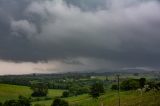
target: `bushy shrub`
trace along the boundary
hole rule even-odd
[[[118,86],[115,84],[114,83],[111,87],[112,90],[118,90]]]
[[[139,82],[139,80],[137,79],[127,79],[129,80],[124,80],[120,85],[121,90],[135,90],[139,88],[140,87]]]
[[[5,101],[3,105],[1,106],[31,106],[31,103],[29,99],[25,97],[21,96],[20,96],[18,100],[9,100]]]
[[[143,88],[146,83],[146,79],[144,78],[140,78],[139,81],[140,88]]]
[[[81,86],[77,84],[72,84],[69,88],[69,95],[71,96],[78,95],[86,93],[89,93],[89,87],[87,86]]]
[[[68,91],[64,91],[62,95],[62,97],[68,97],[69,96],[69,92]]]
[[[56,98],[53,102],[51,106],[69,106],[68,102],[59,98]]]

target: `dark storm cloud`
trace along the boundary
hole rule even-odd
[[[160,5],[159,1],[155,0],[98,0],[43,0],[0,0],[0,58],[4,60],[19,61],[32,61],[30,62],[45,61],[52,60],[61,61],[67,64],[80,65],[84,65],[88,63],[95,65],[100,65],[98,66],[104,68],[121,67],[158,67],[160,60],[160,12]],[[95,60],[95,63],[91,62]]]

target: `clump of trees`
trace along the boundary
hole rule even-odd
[[[139,79],[128,79],[121,82],[120,87],[121,90],[127,90],[125,91],[130,90],[135,90],[139,88],[142,88],[140,89],[144,88],[144,86],[146,83],[146,79],[145,78],[141,78]],[[113,84],[111,88],[113,90],[117,90],[118,88],[119,87],[115,84]]]
[[[0,106],[31,106],[31,102],[30,99],[27,98],[22,96],[19,96],[19,99],[17,100],[12,99],[14,100],[8,100],[3,103],[4,104],[0,103]]]
[[[114,90],[118,90],[118,88],[117,84],[112,84],[111,89]]]
[[[125,91],[130,90],[135,90],[139,88],[140,88],[139,81],[138,79],[127,79],[129,80],[124,80],[120,85],[121,90],[127,90]]]
[[[140,78],[139,81],[139,85],[141,89],[145,87],[144,86],[146,83],[146,79],[144,78]]]
[[[77,84],[72,84],[69,88],[69,92],[70,96],[72,96],[76,95],[74,96],[86,93],[90,92],[89,91],[89,87],[87,86],[81,86]]]
[[[98,98],[100,95],[104,93],[104,88],[103,83],[99,82],[94,83],[91,87],[90,91],[90,95],[94,98]]]
[[[152,81],[151,82],[147,82],[146,86],[144,88],[146,92],[152,90],[153,89],[159,91],[160,89],[160,82],[156,82]]]
[[[62,99],[58,98],[56,98],[51,105],[52,106],[69,106],[69,103],[66,101]]]
[[[32,96],[35,97],[47,96],[48,92],[48,88],[47,84],[39,82],[40,83],[35,83],[31,85],[31,89],[33,90]]]
[[[63,92],[62,97],[76,96],[79,95],[87,93],[89,93],[90,89],[89,90],[89,86],[82,86],[84,85],[80,86],[79,84],[71,84],[68,89],[68,90]]]
[[[121,90],[126,90],[124,91],[131,90],[135,90],[140,89],[146,92],[152,90],[159,91],[160,89],[160,82],[155,81],[151,81],[147,82],[145,78],[141,78],[139,79],[128,79],[121,82],[120,87]],[[118,90],[118,88],[117,84],[113,84],[111,88],[113,90]]]

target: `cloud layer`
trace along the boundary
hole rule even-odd
[[[57,67],[60,70],[78,70],[78,68],[85,70],[100,69],[120,69],[126,67],[150,67],[154,68],[159,69],[160,57],[160,13],[160,2],[157,0],[91,0],[29,0],[1,0],[0,3],[0,58],[1,60],[17,62],[29,62],[54,61],[62,63],[60,67],[66,66],[63,64],[71,64],[71,67],[67,67],[61,69]],[[88,68],[94,66],[94,68]]]

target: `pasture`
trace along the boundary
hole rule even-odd
[[[39,77],[42,78],[38,80],[43,80],[46,79],[45,81],[48,82],[54,82],[56,84],[50,83],[51,88],[52,87],[62,87],[57,89],[56,88],[52,88],[48,89],[48,93],[46,97],[31,97],[32,91],[30,87],[24,86],[5,84],[0,84],[0,102],[3,102],[7,100],[13,99],[17,99],[21,95],[31,99],[32,101],[32,106],[36,106],[36,104],[40,104],[40,106],[51,106],[52,103],[55,97],[61,97],[64,90],[61,90],[61,88],[64,88],[67,84],[71,86],[73,92],[75,89],[79,89],[79,88],[91,86],[92,83],[96,81],[100,81],[104,83],[105,83],[105,91],[104,95],[101,95],[98,99],[94,99],[87,93],[83,93],[77,96],[73,95],[69,97],[63,98],[62,99],[66,100],[69,104],[69,106],[118,106],[118,95],[116,90],[111,90],[111,85],[113,84],[117,84],[115,75],[109,75],[111,76],[104,75],[98,76],[100,75],[91,75],[91,77],[82,77],[82,76],[77,79],[77,77],[71,77],[65,78],[66,75],[60,77],[53,80],[53,77]],[[148,92],[143,92],[141,95],[140,91],[136,90],[132,90],[128,91],[127,90],[125,91],[121,91],[120,94],[120,100],[121,106],[160,106],[160,91],[156,91],[156,92],[152,90]],[[130,74],[124,74],[126,75],[121,75],[121,81],[131,78],[136,79],[138,79],[142,77],[145,77],[147,81],[157,81],[158,75],[154,74],[153,75],[147,74],[138,75]],[[31,81],[35,81],[35,76],[30,78],[30,75],[28,79],[33,78]],[[26,76],[26,80],[27,78],[29,76]],[[14,80],[16,81],[14,82],[18,81],[20,80]],[[39,78],[37,75],[37,79]],[[75,80],[72,79],[76,78],[75,79]],[[135,85],[135,84],[136,83],[132,84]],[[10,79],[9,82],[11,81]],[[70,89],[65,89],[68,90]]]
[[[21,95],[26,97],[30,97],[32,92],[33,91],[29,88],[31,87],[22,86],[14,85],[4,84],[0,84],[0,102],[4,102],[5,100],[16,99]],[[49,89],[48,93],[47,98],[53,98],[57,96],[61,96],[63,91],[64,90],[50,89]],[[34,99],[36,99],[35,97]]]

